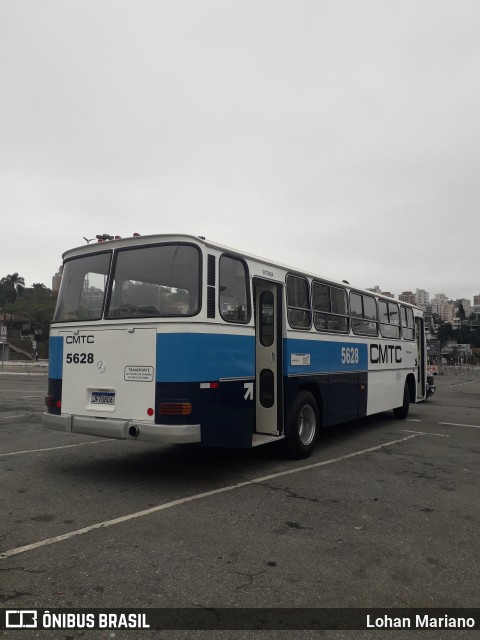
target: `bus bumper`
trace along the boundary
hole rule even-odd
[[[44,412],[41,417],[42,423],[45,427],[54,430],[106,438],[119,439],[125,439],[163,443],[201,443],[201,432],[200,425],[165,425],[138,421],[111,419],[103,419],[81,416],[74,416],[66,414],[58,415]]]

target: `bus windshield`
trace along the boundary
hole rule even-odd
[[[200,304],[200,250],[193,245],[179,244],[167,244],[117,250],[115,255],[111,277],[111,292],[104,316],[109,319],[117,319],[137,317],[163,317],[190,316],[198,313]],[[107,280],[110,269],[111,251],[71,259],[65,262],[54,322],[101,319],[107,292]]]
[[[64,265],[61,284],[53,322],[89,320],[101,320],[111,258],[111,251],[76,258],[66,261]]]
[[[122,318],[156,316],[176,316],[193,315],[199,312],[200,294],[200,251],[194,245],[170,244],[119,250],[116,257],[110,302],[106,318]]]

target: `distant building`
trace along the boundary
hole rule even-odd
[[[62,264],[59,268],[58,272],[53,276],[52,281],[52,291],[58,293],[60,287],[62,276],[63,269],[63,265]]]
[[[455,306],[458,308],[462,305],[464,309],[465,313],[467,317],[471,312],[471,301],[467,299],[459,299],[455,302]]]
[[[448,300],[447,296],[443,293],[437,293],[431,301],[432,309],[433,313],[437,314],[443,322],[447,322],[452,324],[455,316],[455,308],[452,302]]]
[[[370,291],[378,295],[382,295],[387,296],[392,298],[396,297],[390,292],[386,292],[382,291],[378,285],[375,285],[375,286],[371,288],[367,288],[367,291]]]
[[[405,291],[399,295],[399,300],[407,303],[415,305],[416,303],[415,299],[415,295],[413,292],[409,291]]]
[[[381,290],[379,286],[377,285],[373,286],[375,287],[367,288],[367,291],[370,291],[377,294],[381,294]]]
[[[423,307],[429,304],[429,292],[426,291],[422,289],[416,289],[415,298],[415,302],[417,306],[422,307]]]

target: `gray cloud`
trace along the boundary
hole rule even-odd
[[[456,3],[434,0],[392,2],[239,0],[129,1],[3,0],[0,5],[0,212],[4,231],[0,261],[0,276],[17,270],[30,282],[49,282],[63,251],[98,233],[192,232],[306,270],[366,286],[378,285],[396,293],[417,287],[459,298],[480,293],[478,265],[480,133],[479,128],[480,4],[463,0]]]

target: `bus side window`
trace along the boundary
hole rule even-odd
[[[411,308],[403,307],[402,305],[401,310],[402,326],[402,330],[403,338],[407,340],[414,340],[415,338],[414,320],[413,315],[413,311]]]
[[[226,255],[222,255],[220,259],[219,268],[219,299],[220,313],[223,319],[228,322],[239,323],[245,324],[249,321],[248,290],[247,284],[248,280],[247,268],[245,262],[240,259]]]
[[[345,290],[340,288],[317,282],[313,282],[312,288],[312,292],[314,315],[314,324],[317,331],[343,332],[346,333],[349,329],[348,317],[347,294]]]
[[[311,312],[310,307],[309,284],[306,278],[289,274],[287,277],[287,293],[288,321],[291,327],[298,329],[309,329],[311,325]]]
[[[380,299],[378,303],[379,309],[380,326],[381,336],[389,338],[400,338],[400,324],[399,309],[397,304],[384,301]]]
[[[372,336],[378,335],[378,323],[376,302],[374,297],[352,292],[350,296],[350,309],[352,328],[354,334]]]

